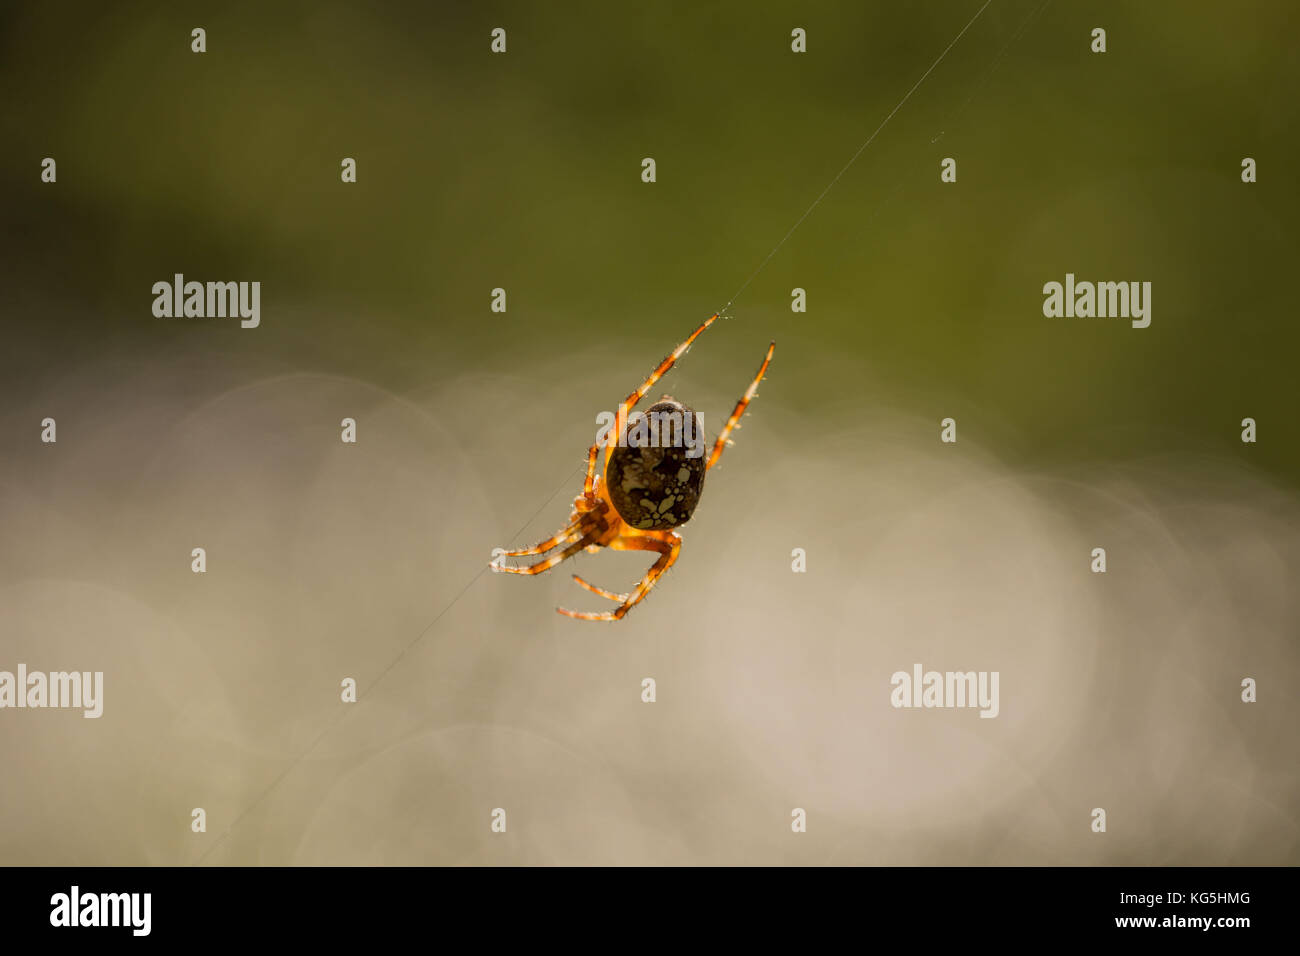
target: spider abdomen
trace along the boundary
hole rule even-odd
[[[703,433],[693,410],[668,397],[649,408],[648,414],[634,422],[630,420],[618,447],[614,449],[606,470],[605,483],[611,501],[622,519],[631,527],[640,530],[662,530],[674,528],[689,520],[699,501],[706,470]]]

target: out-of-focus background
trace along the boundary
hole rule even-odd
[[[104,670],[105,715],[0,710],[0,862],[94,864],[1296,863],[1300,858],[1296,561],[1300,560],[1295,319],[1297,17],[1293,4],[995,0],[663,385],[717,427],[775,338],[772,371],[684,535],[682,558],[642,607],[615,626],[561,619],[554,606],[601,607],[568,573],[625,590],[649,561],[606,551],[536,579],[481,574],[493,547],[532,543],[564,523],[597,422],[672,347],[736,291],[977,10],[981,3],[736,3],[10,5],[0,11],[0,176],[5,224],[0,262],[0,670]],[[1002,714],[891,708],[889,675],[912,668],[1000,671]],[[1041,286],[1070,271],[1081,279],[1152,281],[1152,322],[1043,318]],[[226,319],[155,319],[151,286],[179,272],[198,281],[261,281],[261,327]],[[342,678],[357,679],[359,703],[339,702]],[[1106,28],[1108,53],[1090,53],[1092,28]],[[942,158],[957,159],[957,183],[939,182]],[[358,443],[339,441],[343,417],[358,421]],[[938,441],[944,417],[957,420],[958,443]],[[507,30],[507,53],[489,52],[492,28]],[[1242,418],[1257,419],[1258,443],[1240,441]],[[358,182],[340,182],[342,158],[357,159]],[[792,288],[807,289],[808,312],[790,312]],[[1244,677],[1258,680],[1258,703],[1240,702]],[[808,811],[808,833],[790,833],[794,807]],[[57,419],[57,444],[39,441],[44,417]],[[1092,808],[1107,809],[1107,833],[1090,832]],[[208,572],[190,572],[192,548],[206,548]],[[1240,182],[1245,156],[1257,159],[1259,182]],[[793,28],[807,30],[807,54],[790,52]],[[192,28],[206,29],[207,53],[190,52]],[[208,832],[191,833],[192,808],[206,809]],[[640,181],[642,158],[657,160],[657,183]],[[57,159],[57,183],[39,180],[45,156]],[[495,287],[507,289],[507,313],[489,311]],[[1094,547],[1108,553],[1106,574],[1089,571]]]

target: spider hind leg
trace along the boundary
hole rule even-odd
[[[757,394],[757,388],[764,376],[774,354],[775,342],[771,342],[764,359],[754,379],[735,406],[731,415],[718,436],[705,469],[711,469],[718,461],[730,441],[729,436],[733,429],[739,426],[739,421],[748,405]]]
[[[627,424],[627,415],[634,407],[649,391],[660,378],[670,370],[700,334],[705,330],[719,317],[719,313],[714,313],[702,323],[657,366],[640,386],[626,398],[619,407],[614,434],[615,439],[623,435]]]

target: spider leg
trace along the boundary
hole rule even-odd
[[[584,534],[583,519],[585,513],[604,510],[595,499],[594,491],[596,462],[599,448],[594,444],[589,448],[584,488],[582,498],[586,499],[578,510],[582,513],[571,524],[554,535],[530,547],[502,552],[502,556],[515,557],[521,556],[543,554],[562,544],[570,543]]]
[[[719,317],[717,312],[708,318],[683,342],[668,356],[664,359],[645,381],[620,404],[617,417],[616,429],[612,434],[612,441],[618,441],[626,429],[627,415],[663,375],[672,368],[675,363],[685,352],[697,337]]]
[[[514,557],[545,554],[561,544],[566,544],[585,534],[580,523],[574,523],[553,536],[527,548],[503,551],[502,556]],[[498,570],[509,570],[504,567]]]
[[[586,507],[575,515],[570,525],[553,536],[529,548],[499,552],[501,556],[513,557],[544,554],[562,544],[571,544],[576,541],[582,541],[578,548],[586,547],[595,550],[602,546],[601,538],[609,531],[609,523],[604,516],[608,506],[598,499],[583,499],[579,500]],[[494,571],[502,572],[525,573],[526,569],[507,567],[494,562],[490,564]]]
[[[628,593],[620,594],[608,591],[593,585],[586,581],[575,573],[573,576],[574,581],[587,590],[591,592],[621,604],[627,601]]]
[[[775,343],[772,342],[756,375],[744,394],[738,402],[717,439],[706,467],[706,471],[710,469],[717,463],[729,441],[729,436],[734,427],[738,427],[739,420],[744,413],[749,403],[756,396],[756,390],[770,363],[774,353]]]
[[[628,597],[615,610],[604,612],[578,612],[563,608],[557,608],[558,613],[580,620],[603,621],[613,621],[621,619],[628,611],[642,600],[660,578],[674,563],[680,551],[682,538],[674,532],[646,532],[621,536],[609,544],[613,550],[641,550],[658,552],[661,556],[646,573]],[[606,591],[603,596],[613,597]]]
[[[593,494],[595,479],[595,475],[598,452],[598,446],[594,444],[589,447],[587,466],[583,493],[584,497],[590,498]]]
[[[501,565],[492,565],[494,571],[523,574],[535,575],[546,571],[582,550],[597,540],[602,532],[603,528],[599,526],[593,526],[588,529],[585,534],[569,545],[562,551],[531,565],[516,567]]]

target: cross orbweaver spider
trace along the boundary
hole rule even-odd
[[[705,475],[721,456],[771,362],[776,342],[772,342],[756,375],[722,429],[707,461],[687,454],[684,431],[678,433],[682,443],[651,447],[627,444],[628,415],[633,408],[686,351],[694,340],[719,317],[716,312],[690,334],[619,407],[614,430],[606,444],[604,478],[596,475],[599,444],[589,447],[583,493],[575,498],[569,526],[530,548],[500,552],[502,556],[543,555],[563,545],[563,550],[527,566],[513,567],[492,561],[492,571],[534,575],[547,571],[583,549],[593,553],[602,547],[625,551],[654,551],[659,557],[630,593],[616,593],[596,587],[575,574],[573,578],[582,588],[620,604],[615,610],[597,613],[557,608],[558,613],[581,620],[617,621],[642,600],[678,558],[682,540],[674,529],[689,520],[699,500]],[[650,408],[651,413],[681,414],[683,418],[697,421],[694,411],[667,396]]]

